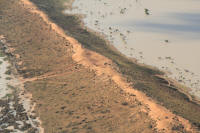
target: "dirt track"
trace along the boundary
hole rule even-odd
[[[194,132],[190,123],[186,120],[172,113],[165,108],[161,106],[141,92],[138,91],[131,88],[129,83],[126,83],[122,75],[121,75],[113,69],[112,61],[94,52],[82,48],[78,42],[64,33],[57,25],[48,20],[48,17],[27,0],[22,0],[19,2],[14,2],[17,9],[12,9],[13,5],[10,3],[5,1],[11,11],[5,11],[8,15],[8,19],[14,21],[16,17],[23,16],[26,11],[29,14],[23,19],[21,23],[15,25],[11,22],[10,26],[18,26],[19,30],[29,28],[20,24],[27,21],[27,19],[33,19],[36,21],[40,21],[40,26],[49,32],[49,36],[53,38],[56,34],[56,41],[58,41],[58,51],[51,50],[46,52],[53,52],[57,55],[64,46],[65,48],[62,52],[62,58],[66,64],[62,64],[55,66],[56,61],[52,63],[48,71],[45,70],[45,64],[38,62],[41,66],[40,69],[45,71],[44,73],[24,78],[22,81],[27,89],[33,94],[33,101],[37,103],[36,111],[39,117],[41,118],[45,132],[76,132],[134,132],[180,132],[176,130]],[[15,48],[14,54],[18,54],[19,56],[17,62],[25,71],[32,62],[31,52],[38,52],[37,50],[33,51],[35,46],[28,46],[27,50],[31,53],[22,54],[21,48],[11,41],[10,46]],[[14,35],[11,33],[7,33],[6,28],[4,28],[5,30],[1,32],[5,34],[8,40],[15,36],[19,42],[23,39],[18,35]],[[43,49],[47,47],[53,47],[54,42],[49,42],[53,45],[49,45],[45,41],[46,37],[44,33],[40,35],[45,37],[41,43]],[[10,19],[9,16],[15,10],[21,12],[14,14]],[[39,31],[37,25],[31,25],[35,28],[34,32]],[[28,32],[25,36],[32,38]],[[84,92],[78,89],[82,88],[86,88]],[[35,60],[40,61],[40,56]],[[25,66],[22,66],[28,62],[30,63]],[[49,57],[43,59],[48,61]],[[63,44],[69,44],[67,47]],[[68,51],[68,55],[64,53]],[[64,101],[69,101],[66,103],[62,102]],[[79,117],[82,119],[80,123]],[[85,120],[86,117],[89,120]],[[62,61],[58,63],[63,63]]]

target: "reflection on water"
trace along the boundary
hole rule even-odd
[[[185,23],[187,23],[191,25],[192,26],[193,25],[200,26],[200,22],[199,24],[200,20],[200,13],[190,13],[184,12],[186,13],[174,13],[169,15],[172,17],[178,19],[184,22]]]
[[[164,1],[156,0],[86,0],[75,0],[73,5],[75,8],[71,11],[66,10],[67,13],[83,14],[87,16],[84,20],[85,25],[90,28],[97,31],[102,34],[104,34],[109,41],[124,54],[130,57],[136,58],[139,62],[155,66],[169,74],[167,76],[171,77],[179,82],[192,88],[191,93],[200,97],[200,62],[198,62],[200,55],[200,37],[199,39],[200,31],[200,1],[196,0],[162,0]],[[148,9],[149,15],[146,12]]]
[[[148,20],[146,21],[139,21],[135,20],[131,21],[127,21],[123,23],[120,24],[122,25],[131,26],[135,26],[139,30],[147,32],[160,32],[161,34],[165,33],[176,34],[182,35],[183,39],[185,37],[187,37],[187,39],[191,38],[192,39],[199,39],[200,33],[200,13],[176,13],[167,15],[164,16],[167,17],[162,19],[174,20],[172,19],[179,21],[176,23],[177,22],[170,23],[163,21],[157,22],[159,21],[149,22]],[[181,20],[181,23],[177,23],[180,22]]]

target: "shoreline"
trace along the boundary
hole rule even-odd
[[[32,13],[36,13],[38,15],[42,18],[42,21],[46,22],[48,26],[50,26],[52,30],[60,35],[72,44],[73,49],[74,53],[72,57],[75,61],[79,64],[79,63],[88,68],[88,67],[93,71],[95,71],[97,75],[105,75],[102,77],[111,78],[120,88],[124,88],[124,92],[125,90],[126,92],[136,96],[138,100],[139,99],[145,104],[147,104],[150,109],[150,115],[153,119],[157,121],[157,128],[160,130],[164,128],[165,129],[166,123],[170,124],[169,120],[173,120],[176,115],[173,114],[168,110],[160,105],[154,100],[148,97],[143,93],[137,90],[135,90],[134,85],[132,85],[131,81],[125,82],[126,78],[123,73],[119,73],[120,70],[116,70],[117,67],[119,67],[119,64],[116,64],[116,62],[102,55],[92,51],[91,51],[81,47],[83,46],[77,41],[71,37],[68,36],[62,29],[55,24],[50,21],[49,20],[48,16],[47,16],[42,12],[33,6],[32,8],[32,4],[25,0],[20,1],[25,3],[25,5],[29,6],[25,8],[31,8],[28,10]],[[189,121],[182,118],[178,116],[178,120],[182,122],[187,130],[190,130],[191,126],[189,123]],[[154,70],[150,70],[142,67],[137,69],[144,71],[145,70],[149,72],[144,72],[144,73],[152,75],[159,72],[155,72]],[[168,119],[164,118],[163,114],[167,114],[168,118]],[[128,63],[132,63],[128,61],[131,59],[127,59]],[[117,58],[119,54],[116,53]],[[35,78],[38,79],[36,74]],[[120,57],[123,58],[127,58],[125,57]]]
[[[66,9],[64,13],[73,14],[84,14],[85,17],[82,19],[86,26],[95,30],[102,34],[106,34],[106,39],[113,43],[113,44],[118,50],[124,54],[129,57],[135,57],[139,62],[158,67],[161,70],[166,71],[168,76],[174,79],[181,84],[191,87],[190,93],[198,97],[198,75],[199,71],[194,68],[198,66],[198,62],[195,66],[194,62],[197,58],[199,54],[195,54],[195,50],[194,53],[190,51],[190,49],[196,49],[198,49],[197,44],[195,45],[193,40],[188,41],[184,43],[187,39],[181,42],[167,35],[165,37],[162,32],[155,33],[151,31],[139,31],[142,30],[146,30],[155,28],[150,26],[142,28],[142,24],[147,24],[151,22],[156,25],[155,19],[156,17],[161,24],[169,23],[166,21],[172,19],[173,23],[171,25],[180,24],[174,20],[179,20],[180,15],[176,18],[170,17],[164,12],[170,10],[167,8],[161,8],[164,5],[168,6],[169,2],[164,2],[165,4],[160,3],[160,10],[158,4],[156,7],[156,0],[152,0],[152,4],[147,5],[148,1],[140,1],[136,2],[126,1],[124,4],[121,0],[115,3],[114,1],[101,1],[96,0],[91,2],[87,0],[80,1],[76,0],[72,5],[74,9],[70,10]],[[149,16],[145,15],[142,7],[145,5],[139,5],[139,3],[142,3],[149,7],[152,7],[152,12]],[[165,22],[161,21],[162,15],[166,15]],[[180,11],[187,12],[180,7],[177,11],[179,15]],[[164,43],[164,37],[165,38],[169,38],[168,43]],[[187,15],[183,15],[184,18],[189,21],[189,19]],[[183,53],[187,53],[187,49],[191,54],[187,56]],[[124,6],[124,12],[120,13],[119,12]],[[192,12],[188,6],[188,14]],[[191,48],[190,48],[188,42],[192,41],[191,42]],[[180,49],[181,51],[177,53],[176,49]],[[176,0],[172,3],[179,3]],[[171,15],[175,10],[170,11]],[[119,7],[119,3],[121,2],[123,3]],[[141,25],[137,23],[138,21],[142,23]],[[182,4],[187,3],[191,3],[186,1]],[[156,10],[164,11],[161,13]],[[178,35],[174,35],[176,39]],[[101,12],[101,8],[104,9]],[[187,66],[185,62],[188,62]],[[96,8],[93,6],[96,5]],[[140,17],[137,15],[140,14]],[[157,27],[159,30],[159,26]],[[180,36],[182,35],[180,32]],[[162,43],[161,37],[163,41]],[[191,64],[189,62],[192,61]]]
[[[152,88],[146,87],[150,89],[147,90],[145,89],[146,85],[143,85],[143,81],[141,84],[140,82],[133,85],[135,89],[141,90],[154,99],[172,111],[182,116],[187,117],[187,119],[191,119],[187,113],[185,109],[180,110],[179,108],[184,108],[177,103],[181,102],[182,103],[187,104],[183,106],[194,106],[194,107],[190,107],[188,108],[194,108],[196,106],[200,106],[196,103],[193,102],[195,101],[190,101],[184,94],[180,92],[176,92],[176,89],[174,90],[165,86],[162,91],[164,91],[165,92],[161,92],[161,98],[159,95],[157,98],[157,92],[153,92],[155,91],[159,91],[155,89],[157,85],[161,86],[162,82],[162,80],[160,83],[159,79],[156,78],[152,75],[155,75],[159,73],[159,72],[143,67],[137,65],[128,59],[121,56],[109,48],[109,47],[106,43],[106,41],[102,39],[102,38],[95,35],[97,33],[92,33],[85,29],[85,27],[81,29],[82,25],[81,20],[78,19],[77,16],[63,14],[63,10],[67,8],[63,7],[62,2],[58,2],[58,7],[53,8],[53,9],[49,9],[48,6],[42,7],[40,5],[50,4],[52,6],[50,2],[46,2],[49,0],[42,2],[38,2],[34,0],[30,1],[37,5],[39,9],[43,11],[47,14],[49,18],[59,26],[64,29],[65,33],[71,36],[80,42],[84,48],[89,49],[98,53],[100,53],[113,61],[117,66],[117,67],[122,70],[119,70],[122,74],[123,75],[128,78],[127,81],[135,83],[134,82],[131,73],[134,73],[138,71],[144,73],[141,75],[145,76],[150,75],[148,76],[153,77],[153,80],[151,80],[149,84],[152,84],[154,82]],[[179,96],[173,96],[166,100],[170,100],[170,102],[166,103],[165,99],[161,100],[160,101],[160,97],[161,99],[167,96],[167,97],[171,95],[170,93],[178,95]],[[88,37],[91,39],[87,41],[83,39]],[[145,82],[149,82],[149,80],[145,78]],[[171,91],[166,93],[165,89]],[[140,73],[137,77],[141,77]],[[57,13],[56,17],[53,16]],[[137,69],[135,70],[130,70],[132,69]],[[175,99],[174,103],[172,103],[173,101]],[[187,109],[188,107],[183,107]],[[54,10],[54,12],[50,11]],[[176,100],[178,100],[177,102],[176,104]],[[136,83],[138,80],[137,78]],[[173,100],[171,100],[172,97]],[[71,25],[73,24],[74,26]],[[175,105],[177,106],[172,106]],[[190,113],[192,112],[187,112]]]
[[[172,78],[167,76],[166,71],[162,70],[161,70],[155,66],[148,65],[143,63],[139,63],[136,58],[132,57],[129,57],[119,51],[114,45],[113,43],[108,40],[106,35],[88,27],[85,24],[84,26],[83,18],[87,16],[85,16],[80,14],[76,14],[64,13],[64,10],[62,13],[73,16],[78,17],[79,20],[80,18],[80,22],[79,22],[81,27],[89,32],[93,33],[98,37],[104,40],[106,44],[111,50],[130,61],[138,65],[139,66],[144,67],[151,70],[160,73],[156,76],[161,77],[165,80],[172,83],[173,84],[175,84],[175,88],[179,90],[180,93],[182,93],[187,96],[190,100],[190,101],[195,103],[199,105],[200,107],[200,98],[191,94],[190,93],[189,91],[191,88],[185,85],[179,83],[179,82]],[[69,10],[73,10],[72,7],[73,9],[72,4],[71,6],[68,5]],[[73,1],[75,0],[70,1],[72,2],[70,3],[73,4]],[[127,75],[122,75],[125,76]],[[116,67],[115,69],[117,69]]]
[[[155,75],[159,78],[161,77],[163,79],[169,82],[170,83],[175,84],[175,89],[176,87],[179,91],[179,92],[184,94],[189,98],[191,102],[195,102],[196,104],[200,105],[200,98],[189,93],[189,91],[191,88],[185,85],[180,84],[179,82],[172,78],[167,76],[167,72],[162,70],[161,70],[155,66],[148,65],[143,63],[139,63],[136,58],[132,57],[129,57],[122,53],[107,39],[106,40],[106,35],[98,32],[99,31],[96,31],[84,25],[83,21],[80,22],[82,23],[80,24],[82,28],[86,29],[88,32],[92,32],[93,33],[97,36],[105,40],[105,41],[108,46],[108,47],[121,56],[128,59],[129,60],[134,63],[138,65],[139,66],[144,67],[148,69],[152,69],[151,70],[159,72],[161,74]],[[69,15],[73,15],[80,18],[80,20],[81,20],[85,17],[84,16],[75,14],[67,14]],[[115,68],[116,70],[118,69],[116,68]],[[127,75],[122,75],[125,76]]]
[[[193,95],[189,92],[191,89],[190,87],[180,83],[171,77],[170,78],[166,69],[166,71],[162,70],[155,66],[149,65],[142,63],[138,62],[138,59],[137,59],[133,57],[129,57],[122,53],[114,46],[113,42],[110,42],[108,38],[107,40],[107,35],[101,32],[101,33],[95,30],[88,27],[84,24],[83,19],[87,16],[80,14],[76,14],[71,13],[71,14],[67,12],[67,14],[64,10],[62,13],[68,15],[70,15],[78,17],[80,19],[80,23],[79,21],[81,27],[89,32],[93,33],[100,38],[104,40],[105,40],[105,42],[111,50],[112,50],[116,53],[125,58],[126,58],[139,66],[144,67],[151,70],[156,71],[161,74],[158,74],[158,77],[162,77],[165,80],[174,84],[175,84],[175,86],[179,91],[179,92],[184,94],[189,98],[191,102],[195,102],[196,104],[200,105],[200,97]],[[71,6],[67,5],[70,6],[65,10],[73,10],[72,4],[74,3],[72,2],[71,1]],[[74,1],[76,0],[72,0]]]
[[[127,93],[131,95],[135,95],[138,100],[143,103],[147,105],[150,110],[150,117],[154,120],[156,121],[156,128],[159,130],[163,130],[164,128],[167,132],[168,130],[166,127],[170,126],[165,124],[169,124],[171,120],[175,117],[177,117],[185,127],[187,131],[191,130],[192,127],[188,121],[180,117],[173,114],[164,107],[159,105],[152,99],[148,97],[143,93],[139,91],[138,91],[131,87],[130,83],[125,82],[125,81],[124,77],[120,74],[113,68],[114,66],[113,62],[109,59],[100,54],[97,53],[93,51],[88,50],[84,48],[82,48],[82,45],[73,38],[70,37],[66,35],[62,29],[55,24],[49,21],[47,16],[41,12],[36,9],[32,9],[31,13],[32,12],[36,13],[41,16],[46,23],[50,25],[54,31],[58,33],[67,40],[73,45],[73,49],[74,55],[73,53],[72,59],[79,64],[83,65],[83,66],[92,70],[99,76],[103,75],[107,78],[111,78],[115,83]],[[32,7],[32,3],[27,3],[27,1],[23,0],[21,1]],[[168,116],[168,120],[165,119],[166,115]],[[158,113],[159,110],[159,115]]]
[[[175,89],[176,87],[179,91],[179,92],[184,94],[189,98],[191,102],[194,102],[200,106],[200,98],[197,97],[189,93],[189,91],[191,88],[185,85],[180,84],[179,82],[174,79],[170,77],[167,77],[167,75],[165,71],[161,70],[155,66],[148,65],[143,63],[139,63],[136,58],[132,57],[129,57],[121,53],[107,38],[106,40],[106,35],[99,33],[96,31],[92,29],[91,29],[83,24],[82,22],[81,25],[84,29],[85,29],[90,32],[95,33],[95,35],[101,38],[103,38],[106,42],[106,43],[111,50],[112,48],[112,50],[125,58],[126,58],[139,66],[144,67],[150,69],[154,71],[160,71],[158,72],[162,74],[155,75],[160,78],[160,77],[165,80],[169,82],[170,83],[175,84]],[[81,15],[80,19],[82,20],[83,15],[82,17]],[[71,15],[70,13],[69,15]],[[76,14],[75,16],[77,16]],[[116,67],[115,69],[117,69]],[[123,76],[125,76],[124,74]]]

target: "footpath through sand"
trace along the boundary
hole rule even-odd
[[[92,121],[83,120],[77,124],[73,123],[69,123],[68,127],[80,125],[84,123],[92,123],[96,124],[98,120],[105,122],[105,126],[109,126],[106,120],[112,118],[111,122],[114,126],[113,129],[117,127],[118,128],[123,125],[113,123],[117,122],[113,117],[120,120],[129,115],[129,114],[123,115],[119,115],[124,109],[125,111],[130,110],[130,115],[139,119],[133,121],[131,128],[140,128],[141,131],[143,127],[135,126],[133,125],[139,123],[142,125],[148,124],[151,118],[155,122],[155,126],[151,127],[146,132],[152,130],[152,132],[156,130],[159,132],[176,132],[172,127],[183,127],[185,131],[191,132],[195,132],[189,121],[172,113],[164,107],[156,103],[155,101],[148,97],[143,93],[132,88],[129,83],[126,82],[125,78],[114,69],[114,65],[111,60],[95,52],[82,48],[78,41],[66,35],[63,30],[54,23],[51,22],[45,14],[38,9],[34,4],[27,0],[19,0],[20,5],[23,7],[26,13],[28,12],[30,16],[33,15],[36,21],[40,20],[42,24],[45,23],[50,29],[49,37],[51,40],[51,32],[54,36],[54,33],[63,39],[64,39],[64,42],[68,42],[73,53],[71,57],[67,57],[67,54],[61,57],[72,58],[75,63],[64,64],[60,69],[52,68],[52,71],[46,71],[32,77],[27,76],[21,79],[22,83],[26,84],[25,88],[29,89],[28,87],[32,85],[34,89],[30,89],[32,93],[34,102],[37,104],[35,110],[37,110],[38,114],[41,119],[45,132],[58,132],[54,128],[51,130],[46,128],[51,128],[49,123],[53,123],[52,120],[59,121],[54,126],[56,127],[60,120],[64,126],[65,123],[61,119],[67,120],[68,123],[75,112],[80,114],[80,116],[76,116],[76,120],[83,115],[86,115],[88,119],[92,119]],[[86,90],[86,94],[76,88],[73,90],[66,90],[74,85],[66,80],[73,80],[72,83],[78,83],[72,79],[74,75],[78,75],[77,80],[80,82],[85,81],[81,84],[87,84],[84,78],[88,78],[88,83],[93,77],[95,83],[90,89]],[[69,104],[65,108],[64,104],[71,101],[81,105],[77,109],[81,110],[82,106],[84,111],[89,110],[90,112],[85,113],[75,110],[66,112],[60,111],[53,112],[55,116],[49,116],[48,113],[58,106],[62,105],[61,110],[72,107],[74,110],[76,104]],[[132,109],[119,105],[116,100],[122,93],[127,101],[133,101],[132,95],[135,101],[137,101],[136,109]],[[100,100],[106,103],[109,110],[105,110],[101,111],[101,114],[105,114],[102,118],[93,120],[94,113],[97,106],[102,107],[106,104],[101,105]],[[19,67],[27,62],[24,61],[30,62],[31,57],[22,57],[26,54],[30,54],[28,52],[20,53],[19,46],[15,46],[18,53],[18,58],[23,60],[18,62]],[[93,108],[87,106],[88,103],[81,104],[77,102],[82,102],[88,98],[91,102],[99,103]],[[78,94],[73,93],[68,100],[63,103],[64,101],[60,95],[63,94],[68,94],[72,91],[78,92]],[[63,44],[57,43],[58,47],[54,46],[58,49],[60,55],[61,51],[59,48],[64,49]],[[35,50],[35,46],[28,45],[28,50],[34,50],[37,52],[41,49]],[[60,84],[64,84],[67,88],[62,87],[58,89],[58,85],[53,85],[58,82]],[[91,97],[95,97],[97,101],[92,101],[89,98],[91,93]],[[47,47],[55,47],[49,44],[44,46],[45,51]],[[50,93],[51,91],[51,84],[55,92]],[[42,64],[40,61],[42,71],[42,65],[46,67],[47,64]],[[102,90],[98,90],[97,85],[99,85]],[[116,87],[109,90],[109,86]],[[81,96],[76,99],[72,96]],[[124,125],[130,128],[125,121]],[[92,127],[87,127],[87,130],[91,130]],[[58,52],[53,50],[49,51],[53,54],[53,52]],[[23,68],[23,71],[28,70],[28,68]],[[115,100],[115,105],[110,103]],[[20,17],[16,15],[13,19]],[[81,86],[81,89],[89,87],[85,87]],[[82,99],[81,95],[83,95],[85,99]],[[128,105],[125,101],[123,105]],[[99,129],[96,131],[103,130],[103,128]],[[71,122],[75,121],[74,117]],[[72,67],[74,71],[70,71]],[[118,92],[118,88],[122,89]],[[97,91],[91,90],[93,89],[97,89]],[[98,101],[96,97],[100,97]],[[52,119],[46,118],[48,117],[52,117]],[[46,98],[49,103],[46,103]],[[111,116],[108,117],[108,112]],[[97,114],[98,118],[101,115]],[[34,63],[29,66],[35,65]],[[12,43],[10,47],[12,49]],[[38,56],[39,60],[41,56]],[[67,70],[63,70],[64,67]],[[68,96],[64,96],[65,99]],[[70,115],[66,115],[67,112]],[[112,114],[116,113],[116,115],[112,115]],[[86,72],[89,76],[87,77]],[[41,34],[42,36],[46,34]]]
[[[34,5],[27,0],[21,0],[32,13],[36,13],[42,17],[44,21],[51,25],[52,29],[64,37],[73,45],[74,55],[73,54],[73,59],[80,64],[85,65],[83,66],[88,67],[93,70],[98,74],[96,75],[103,75],[107,77],[107,78],[111,78],[117,85],[128,93],[135,95],[137,99],[148,107],[149,109],[148,111],[146,110],[150,115],[152,119],[156,120],[157,127],[159,130],[166,129],[164,130],[170,132],[169,128],[173,122],[176,116],[177,120],[181,122],[188,131],[191,130],[191,126],[189,122],[186,120],[180,117],[175,115],[169,111],[165,108],[159,105],[154,101],[141,92],[138,91],[133,88],[131,88],[129,84],[125,82],[125,79],[117,72],[112,68],[112,61],[111,61],[105,57],[100,55],[99,54],[85,49],[81,47],[81,44],[80,44],[74,39],[66,35],[65,34],[57,25],[49,21],[47,16],[36,8]],[[41,76],[42,78],[47,76]]]

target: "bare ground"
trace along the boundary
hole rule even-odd
[[[146,96],[142,93],[131,88],[129,84],[125,82],[123,77],[113,69],[114,66],[110,60],[94,52],[82,48],[78,42],[64,33],[57,25],[49,21],[47,16],[37,9],[33,4],[26,0],[17,1],[13,0],[1,0],[0,9],[0,34],[5,36],[9,44],[9,48],[15,49],[10,52],[11,60],[16,67],[19,73],[23,78],[20,80],[25,84],[25,88],[32,94],[32,101],[37,104],[35,110],[37,114],[40,118],[43,126],[46,133],[85,132],[113,132],[117,133],[128,132],[144,132],[148,133],[155,132],[196,132],[188,121],[180,117],[175,115]]]

